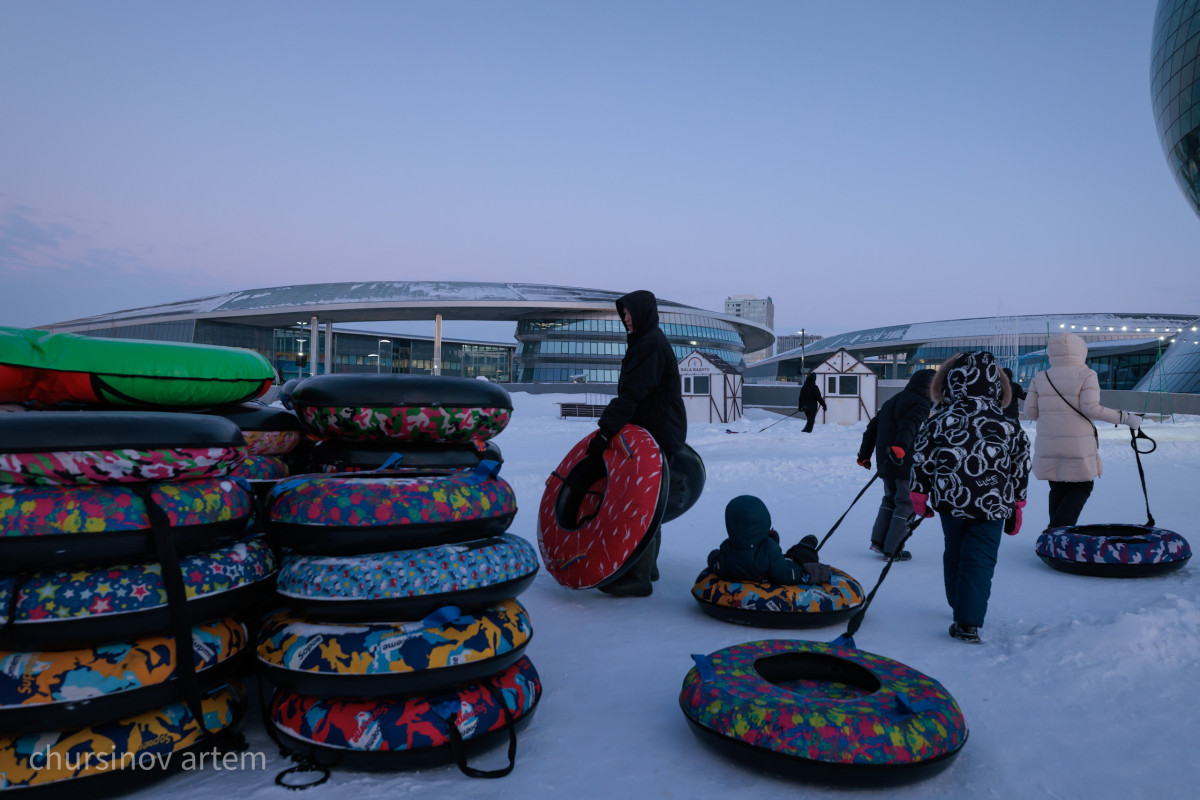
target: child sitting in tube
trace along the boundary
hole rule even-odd
[[[772,528],[770,514],[764,503],[756,496],[742,495],[728,502],[725,512],[727,539],[708,555],[708,565],[721,579],[729,581],[749,581],[788,585],[809,584],[827,584],[831,578],[831,567],[819,562],[816,549],[816,536],[807,536],[785,553],[781,549],[779,534]]]

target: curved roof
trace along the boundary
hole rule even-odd
[[[445,320],[499,321],[516,320],[528,314],[553,314],[564,312],[614,311],[615,301],[626,293],[542,284],[441,281],[380,281],[306,284],[246,290],[173,303],[137,308],[41,326],[54,331],[83,331],[103,326],[143,324],[184,320],[215,320],[265,327],[286,327],[316,315],[322,322],[345,323],[372,321],[432,320],[439,312]],[[768,327],[746,319],[659,299],[660,310],[702,315],[734,324],[749,351],[770,347],[776,337]]]

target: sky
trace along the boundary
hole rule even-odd
[[[1008,3],[647,0],[592,2],[189,2],[0,0],[0,324],[28,326],[243,289],[340,280],[479,280],[548,283],[618,291],[647,288],[664,298],[720,312],[733,293],[773,297],[777,330],[834,333],[887,324],[1031,313],[1142,311],[1200,315],[1200,224],[1173,181],[1154,128],[1148,83],[1153,0],[1022,0]]]

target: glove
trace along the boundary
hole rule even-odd
[[[1128,426],[1131,430],[1135,430],[1139,429],[1142,421],[1142,415],[1127,411],[1121,411],[1120,423]]]
[[[905,449],[897,445],[889,448],[888,453],[889,459],[895,464],[901,464],[905,457]]]
[[[871,461],[869,457],[865,457],[861,458],[858,458],[856,462],[860,466],[869,470],[872,466]]]
[[[802,565],[805,575],[805,582],[809,584],[826,584],[830,582],[832,576],[831,569],[828,565],[817,562],[810,562]]]
[[[1024,499],[1016,502],[1012,515],[1005,521],[1004,532],[1009,535],[1016,535],[1020,531],[1023,520],[1023,509],[1027,503]]]
[[[927,508],[928,495],[910,490],[910,499],[915,513],[924,518],[930,518],[934,516],[934,510]]]
[[[600,458],[610,442],[610,436],[599,429],[587,445],[586,456],[589,458]]]
[[[787,558],[798,564],[804,565],[805,564],[819,562],[819,557],[816,549],[818,544],[817,538],[811,534],[803,538],[800,542],[792,546],[785,554]]]

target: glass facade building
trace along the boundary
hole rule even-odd
[[[1200,79],[1200,0],[1158,0],[1153,29],[1150,70],[1152,107],[1157,131],[1172,174],[1195,212],[1200,216]]]
[[[532,316],[518,320],[516,335],[518,350],[515,360],[516,382],[582,382],[613,383],[617,381],[626,347],[626,331],[615,311],[565,313],[556,317]],[[658,325],[668,338],[678,359],[697,349],[719,356],[735,367],[745,367],[743,339],[734,325],[711,316],[663,311],[660,307]]]

